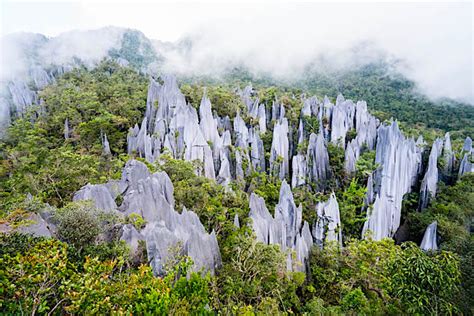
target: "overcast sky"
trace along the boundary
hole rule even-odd
[[[150,38],[173,42],[188,34],[199,37],[193,57],[185,63],[178,58],[173,63],[198,71],[232,59],[246,61],[255,68],[284,74],[289,73],[317,54],[322,52],[340,57],[344,50],[361,41],[370,41],[393,56],[404,59],[408,67],[402,71],[416,82],[422,91],[435,97],[446,96],[468,101],[474,103],[473,72],[473,2],[445,3],[426,2],[412,3],[404,2],[362,3],[351,1],[344,3],[302,3],[275,1],[243,1],[237,4],[225,1],[207,2],[187,1],[181,2],[143,1],[58,1],[48,2],[32,1],[26,2],[1,0],[1,35],[22,31],[42,33],[51,37],[73,29],[87,30],[111,25],[138,29]]]

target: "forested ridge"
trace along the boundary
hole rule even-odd
[[[406,194],[403,202],[401,226],[395,238],[375,239],[361,234],[367,218],[367,181],[378,167],[374,150],[363,149],[351,173],[346,171],[344,148],[329,142],[327,147],[330,177],[322,190],[312,181],[291,189],[295,204],[302,206],[302,220],[313,223],[316,219],[315,207],[334,196],[337,200],[341,223],[336,232],[342,235],[342,241],[311,246],[305,273],[298,268],[288,269],[288,258],[296,254],[275,244],[266,244],[257,240],[250,214],[251,193],[260,196],[273,217],[282,194],[281,189],[291,178],[279,177],[278,172],[253,170],[243,162],[243,177],[234,176],[226,186],[204,176],[202,162],[177,159],[165,151],[152,163],[137,151],[129,151],[132,129],[139,126],[148,108],[149,77],[136,70],[106,59],[92,70],[78,68],[66,73],[40,91],[41,105],[35,105],[12,122],[0,144],[0,312],[7,314],[109,314],[246,314],[472,314],[474,292],[472,274],[474,247],[472,224],[474,213],[474,174],[470,171],[458,178],[464,138],[474,134],[474,107],[449,100],[434,102],[415,92],[413,84],[405,78],[387,75],[383,67],[372,66],[334,76],[311,74],[301,82],[289,84],[236,72],[219,82],[203,78],[183,78],[179,87],[187,102],[198,111],[205,94],[217,116],[230,118],[235,125],[236,115],[248,126],[259,124],[238,93],[251,81],[255,97],[268,111],[276,99],[280,103],[290,126],[290,138],[297,139],[299,120],[304,120],[304,135],[317,134],[328,123],[302,114],[305,96],[329,97],[335,104],[337,94],[343,93],[346,99],[366,100],[369,111],[383,123],[396,118],[406,136],[423,135],[429,149],[437,138],[450,131],[456,163],[450,172],[440,172],[436,197],[431,199],[427,208],[419,211],[419,189]],[[183,207],[196,213],[206,232],[215,234],[222,262],[215,273],[194,270],[191,256],[184,255],[180,244],[169,250],[169,258],[159,274],[151,268],[146,246],[141,239],[134,249],[120,238],[121,226],[130,225],[141,232],[148,223],[139,213],[123,214],[107,212],[86,201],[73,201],[76,192],[88,184],[100,184],[121,179],[130,159],[143,163],[151,173],[165,172],[172,184],[175,210],[184,214]],[[54,238],[31,236],[28,229],[41,217],[49,217],[54,225]],[[439,250],[422,250],[419,246],[428,225],[435,221],[437,225]],[[271,161],[272,131],[276,125],[273,120],[261,137],[267,167]],[[293,148],[294,153],[307,151],[311,144],[306,139]],[[230,157],[235,160],[241,153],[235,146],[230,145]],[[356,138],[356,131],[347,131],[346,144]],[[422,155],[425,168],[430,157],[427,149]],[[119,207],[125,197],[119,194],[113,202]],[[443,171],[446,163],[439,157],[438,168]],[[419,178],[414,187],[423,186]],[[238,135],[231,135],[233,145]]]

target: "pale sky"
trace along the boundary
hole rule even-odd
[[[227,1],[201,2],[197,1],[54,1],[11,1],[1,0],[0,35],[21,31],[41,33],[52,37],[69,30],[88,30],[111,25],[139,29],[149,38],[175,42],[184,35],[190,34],[198,38],[192,58],[186,62],[176,57],[175,64],[198,71],[202,68],[218,67],[214,61],[222,63],[232,59],[246,61],[253,67],[268,71],[290,72],[319,52],[332,53],[337,59],[342,51],[361,41],[371,41],[391,55],[407,61],[406,75],[418,83],[423,92],[437,96],[446,96],[474,102],[473,45],[473,2],[446,3],[427,1],[412,3],[401,1],[396,3],[347,1],[326,3],[322,2],[252,1],[242,1],[238,3]]]

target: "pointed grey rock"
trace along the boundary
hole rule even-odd
[[[252,164],[253,169],[259,171],[265,171],[265,153],[263,143],[259,135],[259,131],[252,128],[249,131],[249,139],[251,147],[250,148],[250,157]]]
[[[266,126],[266,120],[267,122],[266,113],[265,105],[260,103],[258,110],[258,114],[259,128],[261,133],[265,133],[267,129]]]
[[[69,139],[70,137],[70,135],[69,122],[67,118],[66,119],[64,123],[64,129],[63,134],[64,132],[64,137],[65,139]]]
[[[122,240],[126,242],[126,244],[130,246],[130,249],[132,254],[136,254],[139,248],[139,242],[141,241],[145,241],[145,237],[139,232],[136,229],[132,224],[127,224],[123,226],[122,227],[122,234],[120,240]]]
[[[464,142],[462,151],[465,152],[472,152],[473,149],[472,144],[472,139],[470,137],[466,137],[465,141]]]
[[[430,199],[435,197],[437,189],[438,178],[439,178],[437,165],[443,146],[443,141],[440,139],[438,139],[433,143],[429,158],[427,170],[421,184],[420,193],[420,209],[424,209],[428,206]]]
[[[465,153],[463,158],[460,164],[458,175],[459,178],[465,174],[467,173],[474,172],[474,164],[470,161],[474,160],[472,154]]]
[[[102,141],[103,149],[103,153],[106,155],[111,155],[110,145],[108,139],[107,140],[107,136],[104,132],[104,135]]]
[[[234,222],[233,222],[235,227],[240,228],[240,224],[238,214],[235,214],[234,218]]]
[[[93,201],[94,204],[97,208],[108,211],[116,210],[117,206],[113,197],[107,186],[104,184],[97,184],[95,185],[91,184],[87,184],[74,194],[73,201],[89,200]]]
[[[380,166],[374,175],[375,199],[373,206],[367,209],[367,220],[364,225],[362,236],[366,234],[367,231],[371,231],[373,239],[378,240],[387,237],[392,237],[397,230],[400,224],[400,220],[403,196],[412,190],[412,186],[417,182],[419,166],[421,162],[421,155],[413,139],[406,139],[400,131],[396,122],[393,122],[387,126],[383,125],[379,126],[378,131],[375,162]]]
[[[52,233],[48,227],[48,223],[39,215],[35,213],[30,213],[26,219],[26,224],[22,225],[14,230],[20,233],[32,235],[38,237],[52,237]]]
[[[276,122],[274,127],[273,134],[273,138],[271,147],[270,158],[270,167],[271,171],[277,175],[280,179],[284,179],[288,175],[289,169],[289,147],[288,132],[289,132],[287,119],[285,117],[280,121]]]
[[[317,135],[313,133],[310,136],[307,152],[307,163],[308,177],[310,180],[318,185],[319,189],[325,189],[327,181],[330,177],[329,157],[324,138],[321,133]]]
[[[356,171],[356,163],[360,155],[360,147],[357,139],[354,139],[348,143],[346,149],[345,154],[345,158],[344,167],[347,173],[350,174],[354,174]]]
[[[124,225],[122,237],[136,252],[139,240],[146,240],[148,258],[155,274],[160,275],[164,273],[167,261],[173,253],[170,253],[170,249],[181,245],[181,251],[192,258],[194,263],[192,271],[209,271],[213,274],[215,270],[221,263],[220,254],[215,233],[208,234],[197,216],[194,212],[183,209],[181,214],[174,210],[173,185],[165,172],[150,173],[144,164],[135,160],[130,160],[126,165],[122,173],[122,181],[115,180],[105,184],[95,185],[87,185],[75,194],[75,199],[90,199],[94,201],[97,207],[106,210],[116,208],[113,198],[120,194],[125,194],[119,209],[126,214],[137,213],[148,223],[140,233],[132,225]]]
[[[437,239],[437,222],[435,221],[429,225],[425,231],[423,239],[421,243],[420,248],[426,251],[434,251],[438,250]]]
[[[451,141],[449,132],[448,131],[445,135],[443,151],[443,155],[445,163],[445,172],[449,174],[453,172],[453,170],[455,162],[455,156],[452,149]]]
[[[331,142],[340,146],[343,147],[345,146],[345,138],[348,131],[354,127],[355,106],[351,100],[345,101],[341,94],[339,95],[337,100],[336,105],[332,110],[331,133]]]
[[[303,155],[299,154],[294,156],[293,155],[292,164],[292,188],[296,188],[297,187],[305,184],[306,182],[307,169],[305,156]]]
[[[290,252],[288,252],[287,265],[287,270],[305,271],[307,265],[307,261],[312,243],[312,239],[308,223],[302,221],[302,206],[296,207],[290,187],[284,180],[280,190],[280,198],[275,210],[275,217],[272,217],[267,208],[263,199],[252,192],[250,199],[250,210],[249,217],[252,221],[252,228],[256,234],[257,240],[267,244],[278,244],[284,252],[285,251],[295,251],[296,255],[297,261],[293,262]]]
[[[316,246],[317,244],[321,249],[326,243],[335,241],[338,245],[342,247],[342,231],[339,210],[339,208],[334,191],[326,202],[319,202],[316,207],[317,217],[316,223],[314,224],[312,233]]]

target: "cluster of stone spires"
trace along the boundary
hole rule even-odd
[[[315,224],[302,221],[302,207],[295,205],[290,187],[284,179],[290,179],[293,188],[314,182],[321,191],[327,189],[326,183],[331,177],[327,145],[328,141],[345,149],[345,169],[349,174],[355,172],[356,162],[363,151],[375,149],[378,168],[368,179],[366,201],[367,219],[362,232],[363,236],[369,231],[375,240],[394,236],[400,225],[402,201],[405,194],[410,192],[421,178],[423,170],[422,159],[425,144],[421,136],[416,140],[404,136],[396,122],[382,124],[368,112],[365,101],[354,102],[339,95],[333,105],[326,96],[321,103],[316,97],[305,98],[295,141],[292,136],[292,127],[285,116],[285,107],[275,100],[269,110],[254,97],[252,87],[248,86],[237,92],[246,106],[249,116],[255,119],[255,125],[246,124],[239,113],[233,118],[213,116],[210,101],[204,93],[198,112],[185,99],[174,77],[164,76],[162,85],[151,79],[149,87],[146,113],[142,124],[131,129],[128,138],[128,152],[153,162],[164,152],[168,152],[175,158],[189,161],[200,160],[203,167],[195,171],[226,186],[233,180],[241,179],[251,171],[270,172],[283,180],[280,192],[280,199],[273,217],[266,207],[263,199],[252,193],[250,199],[250,215],[258,240],[268,244],[279,244],[284,250],[289,249],[296,251],[297,263],[289,255],[287,262],[288,269],[303,270],[312,244],[322,247],[325,242],[332,241],[342,244],[339,210],[335,195],[331,193],[330,200],[318,204],[315,210],[317,217]],[[446,172],[454,172],[455,158],[451,145],[449,133],[443,139],[437,139],[433,144],[425,174],[422,179],[420,193],[420,209],[425,208],[436,193],[438,178],[438,158],[443,156]],[[464,157],[459,170],[459,175],[473,170],[470,158],[473,154],[472,141],[468,138],[463,149]],[[273,135],[269,163],[267,167],[261,134],[268,132],[270,123],[273,123]],[[316,117],[319,122],[319,132],[306,135],[304,116]],[[346,143],[346,136],[351,129],[356,131],[356,137]],[[306,150],[296,149],[306,140],[308,145]],[[433,224],[427,230],[433,240]],[[437,248],[435,240],[429,243],[432,250]]]
[[[267,244],[279,244],[283,250],[293,250],[296,254],[296,261],[288,254],[287,268],[304,272],[311,247],[315,245],[322,247],[328,242],[342,243],[339,209],[335,194],[331,194],[329,200],[319,203],[315,209],[317,219],[313,224],[302,220],[302,207],[295,204],[290,186],[285,179],[291,180],[292,189],[310,183],[322,191],[328,190],[327,181],[332,177],[327,146],[330,142],[345,149],[345,170],[350,174],[356,171],[356,162],[363,151],[375,149],[378,169],[368,177],[366,199],[367,220],[363,229],[363,236],[369,231],[375,240],[393,236],[399,227],[403,196],[414,188],[421,179],[420,209],[425,208],[436,192],[439,175],[437,160],[442,156],[446,164],[444,172],[453,173],[455,168],[455,158],[448,133],[433,143],[427,167],[422,166],[424,142],[421,136],[416,140],[404,136],[396,122],[382,124],[368,112],[366,103],[362,101],[355,103],[339,95],[333,105],[326,96],[322,102],[315,97],[304,99],[295,139],[292,127],[285,116],[285,107],[276,100],[269,109],[254,96],[251,85],[238,92],[247,108],[248,115],[253,118],[254,124],[247,124],[239,114],[232,119],[227,116],[222,118],[213,114],[210,100],[204,94],[198,111],[187,103],[174,77],[164,76],[162,85],[151,78],[148,93],[146,112],[142,124],[131,129],[127,138],[128,152],[154,163],[165,151],[175,158],[190,161],[199,160],[202,166],[195,171],[199,174],[208,177],[227,187],[231,181],[243,178],[253,171],[272,173],[282,179],[279,202],[272,217],[263,199],[252,192],[250,199],[250,218],[258,240]],[[124,169],[122,180],[99,185],[87,185],[75,194],[74,200],[93,200],[98,208],[128,214],[134,212],[140,214],[148,223],[144,230],[138,231],[131,225],[124,226],[122,238],[136,250],[139,240],[146,240],[149,259],[156,274],[163,273],[170,246],[182,243],[184,252],[193,258],[196,270],[203,268],[212,271],[221,263],[215,232],[207,233],[195,213],[185,210],[180,214],[174,210],[173,187],[165,172],[150,174],[144,164],[131,159]],[[464,156],[459,168],[459,175],[474,171],[471,161],[474,155],[471,138],[467,138],[462,151]],[[427,228],[422,245],[424,250],[437,250],[435,222]],[[272,122],[273,126],[270,157],[267,163],[261,134],[270,132]],[[307,133],[305,116],[318,119],[319,133]],[[110,153],[110,146],[105,134],[101,137],[105,153]],[[356,130],[356,137],[346,142],[347,132]],[[115,197],[123,195],[123,203],[116,205]],[[69,138],[69,126],[66,120],[64,135]],[[307,149],[300,145],[307,141]],[[237,217],[234,222],[238,226]]]

